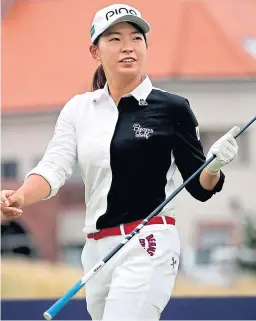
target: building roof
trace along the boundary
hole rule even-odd
[[[90,43],[89,36],[91,21],[96,10],[110,4],[109,0],[86,1],[82,0],[24,0],[15,1],[2,20],[2,112],[59,108],[75,94],[87,91],[90,87],[93,73],[97,66],[91,57],[88,48]],[[256,76],[256,55],[255,50],[256,34],[255,30],[256,0],[160,0],[151,2],[136,0],[129,0],[129,4],[138,8],[151,25],[151,30],[149,37],[148,59],[144,70],[155,80],[173,77],[192,78],[244,78]]]

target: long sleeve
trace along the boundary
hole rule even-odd
[[[176,164],[182,176],[184,181],[188,178],[201,166],[205,163],[206,159],[199,136],[199,126],[196,118],[190,107],[189,102],[184,98],[178,106],[177,105],[176,114],[175,134],[174,155]],[[201,201],[206,201],[212,197],[214,193],[221,191],[225,178],[223,172],[220,173],[220,179],[212,191],[205,190],[201,185],[199,180],[200,174],[189,183],[186,188],[189,193],[195,198]]]
[[[76,96],[73,96],[65,105],[61,111],[56,123],[54,133],[52,138],[48,145],[43,157],[35,168],[26,174],[25,179],[32,174],[37,174],[45,178],[48,182],[51,188],[51,194],[45,199],[48,199],[56,195],[59,189],[72,174],[74,166],[77,160],[77,143],[74,123],[72,120],[75,114]]]

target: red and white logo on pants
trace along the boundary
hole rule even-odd
[[[139,241],[143,248],[148,252],[150,256],[153,256],[155,254],[156,248],[156,240],[153,234],[150,234],[150,235],[144,238],[140,238]]]

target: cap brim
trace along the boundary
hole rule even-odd
[[[137,25],[146,33],[150,31],[150,27],[148,23],[143,19],[137,16],[133,15],[125,15],[117,19],[111,24],[108,27],[108,28],[118,23],[123,22],[131,22]]]
[[[150,27],[148,23],[143,19],[137,16],[131,14],[127,14],[119,18],[114,21],[104,29],[100,32],[94,35],[91,39],[94,44],[96,40],[100,35],[101,35],[109,28],[114,25],[123,22],[131,22],[137,25],[142,29],[144,33],[146,33],[150,31]]]

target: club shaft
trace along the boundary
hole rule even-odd
[[[240,129],[240,132],[234,137],[236,138],[244,132],[249,126],[253,124],[253,123],[256,119],[256,116],[254,116],[249,122]]]

